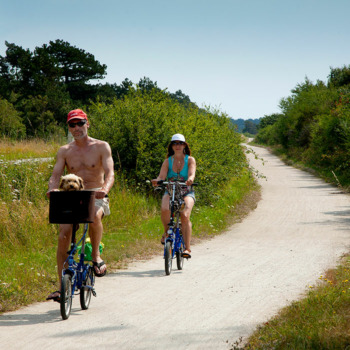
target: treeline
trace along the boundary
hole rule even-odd
[[[245,133],[253,135],[257,134],[260,121],[260,119],[251,119],[245,120],[241,118],[237,119],[231,119],[231,122],[237,127],[237,131],[240,133]]]
[[[280,105],[281,113],[269,115],[261,119],[259,130],[256,138],[257,142],[278,147],[290,157],[317,168],[322,172],[332,176],[333,171],[343,185],[350,185],[350,73],[350,66],[344,66],[340,68],[331,68],[327,83],[318,80],[315,84],[306,78],[304,82],[299,84],[291,91],[291,95],[281,100]]]
[[[55,134],[64,134],[67,111],[80,107],[85,108],[93,102],[100,101],[110,102],[114,99],[123,99],[134,87],[144,92],[156,90],[185,106],[196,106],[181,90],[171,93],[158,87],[157,83],[144,76],[136,85],[127,78],[120,84],[99,83],[93,84],[96,80],[103,79],[107,73],[107,66],[97,61],[93,55],[62,40],[55,40],[36,48],[32,51],[23,48],[13,43],[4,42],[7,48],[4,56],[0,56],[0,135],[12,138],[21,139],[29,137],[37,137],[48,138]]]

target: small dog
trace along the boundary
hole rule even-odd
[[[76,175],[72,174],[67,174],[69,175],[62,176],[60,182],[59,189],[63,191],[79,191],[84,189],[83,179]]]

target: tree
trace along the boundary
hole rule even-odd
[[[189,106],[191,103],[191,101],[188,95],[186,95],[180,90],[178,90],[174,93],[170,93],[170,97],[174,100],[175,100],[182,104],[186,106]]]
[[[19,113],[15,109],[11,103],[4,99],[0,99],[0,135],[11,138],[18,139],[25,137],[26,130]]]
[[[281,118],[283,115],[281,114],[276,113],[269,115],[265,115],[264,117],[260,119],[260,124],[259,122],[258,128],[259,130],[264,128],[268,126],[268,125],[272,125],[276,123],[280,117]]]
[[[96,94],[97,88],[88,84],[89,81],[97,79],[103,79],[106,74],[107,66],[99,63],[93,55],[62,40],[55,40],[36,48],[33,52],[11,43],[5,42],[7,48],[5,57],[0,56],[0,93],[6,88],[21,94],[26,97],[30,95],[45,95],[47,89],[53,86],[64,86],[73,100],[80,100],[85,102]]]
[[[157,86],[157,82],[154,82],[147,77],[143,77],[145,78],[140,79],[139,84],[138,82],[137,87],[143,92],[151,92],[152,90],[161,91],[161,89]]]
[[[256,124],[252,121],[250,120],[246,120],[244,124],[244,126],[243,133],[256,134],[257,134],[257,128]]]
[[[350,66],[345,66],[345,65],[341,68],[331,68],[331,71],[328,77],[328,83],[329,85],[333,85],[335,87],[339,87],[350,84]]]

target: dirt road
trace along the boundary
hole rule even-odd
[[[72,314],[67,321],[61,321],[58,303],[48,302],[40,303],[0,317],[0,349],[56,349],[63,350],[73,347],[91,349],[226,349],[241,336],[248,336],[259,323],[264,322],[282,307],[300,296],[311,284],[315,284],[324,270],[336,264],[339,257],[348,250],[350,234],[350,198],[311,175],[287,166],[263,149],[253,148],[265,159],[265,166],[259,160],[251,159],[251,164],[268,178],[260,180],[262,187],[262,198],[257,208],[242,223],[234,225],[224,234],[212,240],[193,246],[193,258],[186,263],[182,272],[176,270],[169,276],[164,275],[161,247],[159,256],[149,261],[135,263],[127,269],[97,280],[96,288],[98,296],[92,300],[90,310],[81,311],[78,298],[74,298]]]

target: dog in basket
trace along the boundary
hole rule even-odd
[[[59,189],[63,191],[79,191],[84,189],[84,185],[83,180],[82,178],[74,174],[67,174],[69,175],[62,176],[60,182]]]

